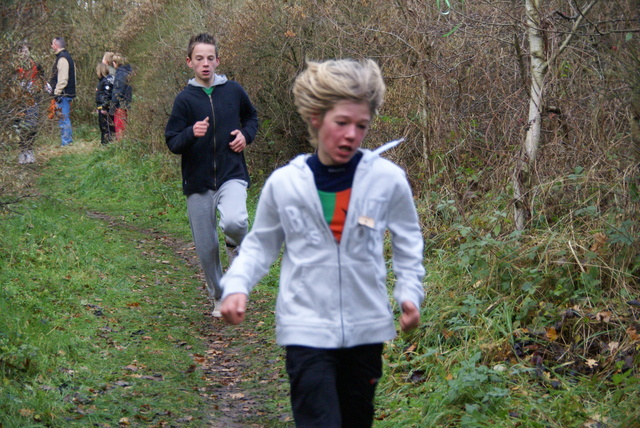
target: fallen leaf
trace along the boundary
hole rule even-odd
[[[549,340],[552,341],[552,342],[557,340],[558,338],[558,334],[555,328],[556,327],[550,327],[546,329],[546,334]]]
[[[632,341],[636,341],[640,340],[640,336],[637,332],[637,330],[633,327],[628,327],[626,331]]]
[[[597,314],[596,315],[596,320],[599,321],[607,323],[609,323],[612,315],[610,311],[604,311]]]
[[[246,396],[242,393],[233,393],[228,395],[232,399],[241,399],[245,397]]]
[[[586,428],[599,428],[606,425],[608,422],[608,418],[602,416],[598,414],[593,414],[595,415],[592,415],[590,420],[584,423],[583,427]]]
[[[425,372],[421,370],[417,370],[413,372],[409,378],[409,382],[410,381],[413,383],[419,383],[425,381]]]
[[[164,380],[163,376],[159,374],[154,374],[156,375],[147,375],[141,376],[141,379],[157,381],[162,381]]]
[[[594,367],[598,366],[598,362],[594,359],[587,359],[586,361],[586,365],[590,368],[596,368]]]
[[[599,232],[594,235],[595,242],[594,242],[590,248],[591,251],[597,253],[607,242],[607,236],[603,233]]]

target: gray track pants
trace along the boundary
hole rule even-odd
[[[246,207],[247,191],[247,183],[242,180],[230,180],[222,185],[216,192],[210,190],[205,193],[195,194],[187,196],[187,205],[189,220],[197,254],[205,275],[208,291],[211,298],[220,298],[222,294],[222,289],[220,285],[220,279],[222,275],[219,242],[217,230],[217,216],[219,212],[220,220],[219,225],[225,236],[226,241],[233,245],[240,245],[248,231],[248,215]]]

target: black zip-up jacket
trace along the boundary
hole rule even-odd
[[[114,84],[112,93],[111,108],[111,113],[115,115],[115,109],[119,108],[128,109],[130,104],[132,101],[132,86],[130,85],[130,81],[133,70],[130,64],[125,64],[118,67],[116,70],[114,78]]]
[[[112,75],[108,75],[101,78],[98,83],[96,90],[96,94],[95,101],[97,107],[103,110],[109,110],[110,107],[113,88],[114,77]]]
[[[257,112],[247,94],[239,83],[229,80],[225,76],[215,75],[214,90],[210,97],[205,93],[202,86],[196,86],[195,79],[191,79],[189,83],[176,97],[170,117],[165,129],[166,144],[172,153],[181,155],[183,193],[188,196],[195,193],[203,193],[209,190],[217,191],[224,182],[233,179],[241,179],[249,183],[249,175],[243,152],[237,153],[230,149],[229,144],[235,137],[230,133],[238,128],[245,137],[247,144],[252,143],[257,133],[258,127]],[[205,136],[196,139],[193,132],[193,125],[209,116],[209,127]]]

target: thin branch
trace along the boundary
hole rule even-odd
[[[580,25],[585,16],[589,11],[599,0],[592,0],[590,4],[586,6],[583,11],[577,10],[580,15],[573,23],[571,32],[567,36],[561,45],[556,53],[549,59],[544,63],[544,68],[547,68],[550,63],[554,62],[559,56],[568,46],[574,36],[576,31]]]

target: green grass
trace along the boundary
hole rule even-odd
[[[193,291],[197,287],[172,253],[144,235],[124,230],[113,231],[104,223],[54,197],[38,197],[22,205],[23,215],[5,216],[0,224],[2,229],[0,313],[2,329],[0,336],[0,380],[3,391],[0,403],[1,422],[7,426],[65,426],[76,420],[83,424],[103,423],[116,424],[120,418],[161,419],[157,414],[189,415],[203,418],[203,400],[191,390],[203,383],[187,370],[193,363],[193,353],[203,353],[203,344],[194,338],[191,327],[201,316],[199,296]],[[184,341],[189,346],[176,346]]]
[[[201,333],[208,305],[192,267],[187,267],[174,250],[162,242],[169,236],[188,241],[190,237],[184,199],[179,187],[179,179],[160,181],[158,171],[178,166],[162,156],[135,157],[130,150],[120,147],[102,148],[91,142],[77,139],[74,149],[61,156],[53,156],[40,173],[36,193],[13,204],[2,214],[0,225],[0,384],[0,427],[52,426],[116,426],[120,423],[147,426],[181,425],[190,421],[198,427],[216,415],[215,406],[198,392],[210,386],[196,368],[198,356],[206,355],[207,345]]]

